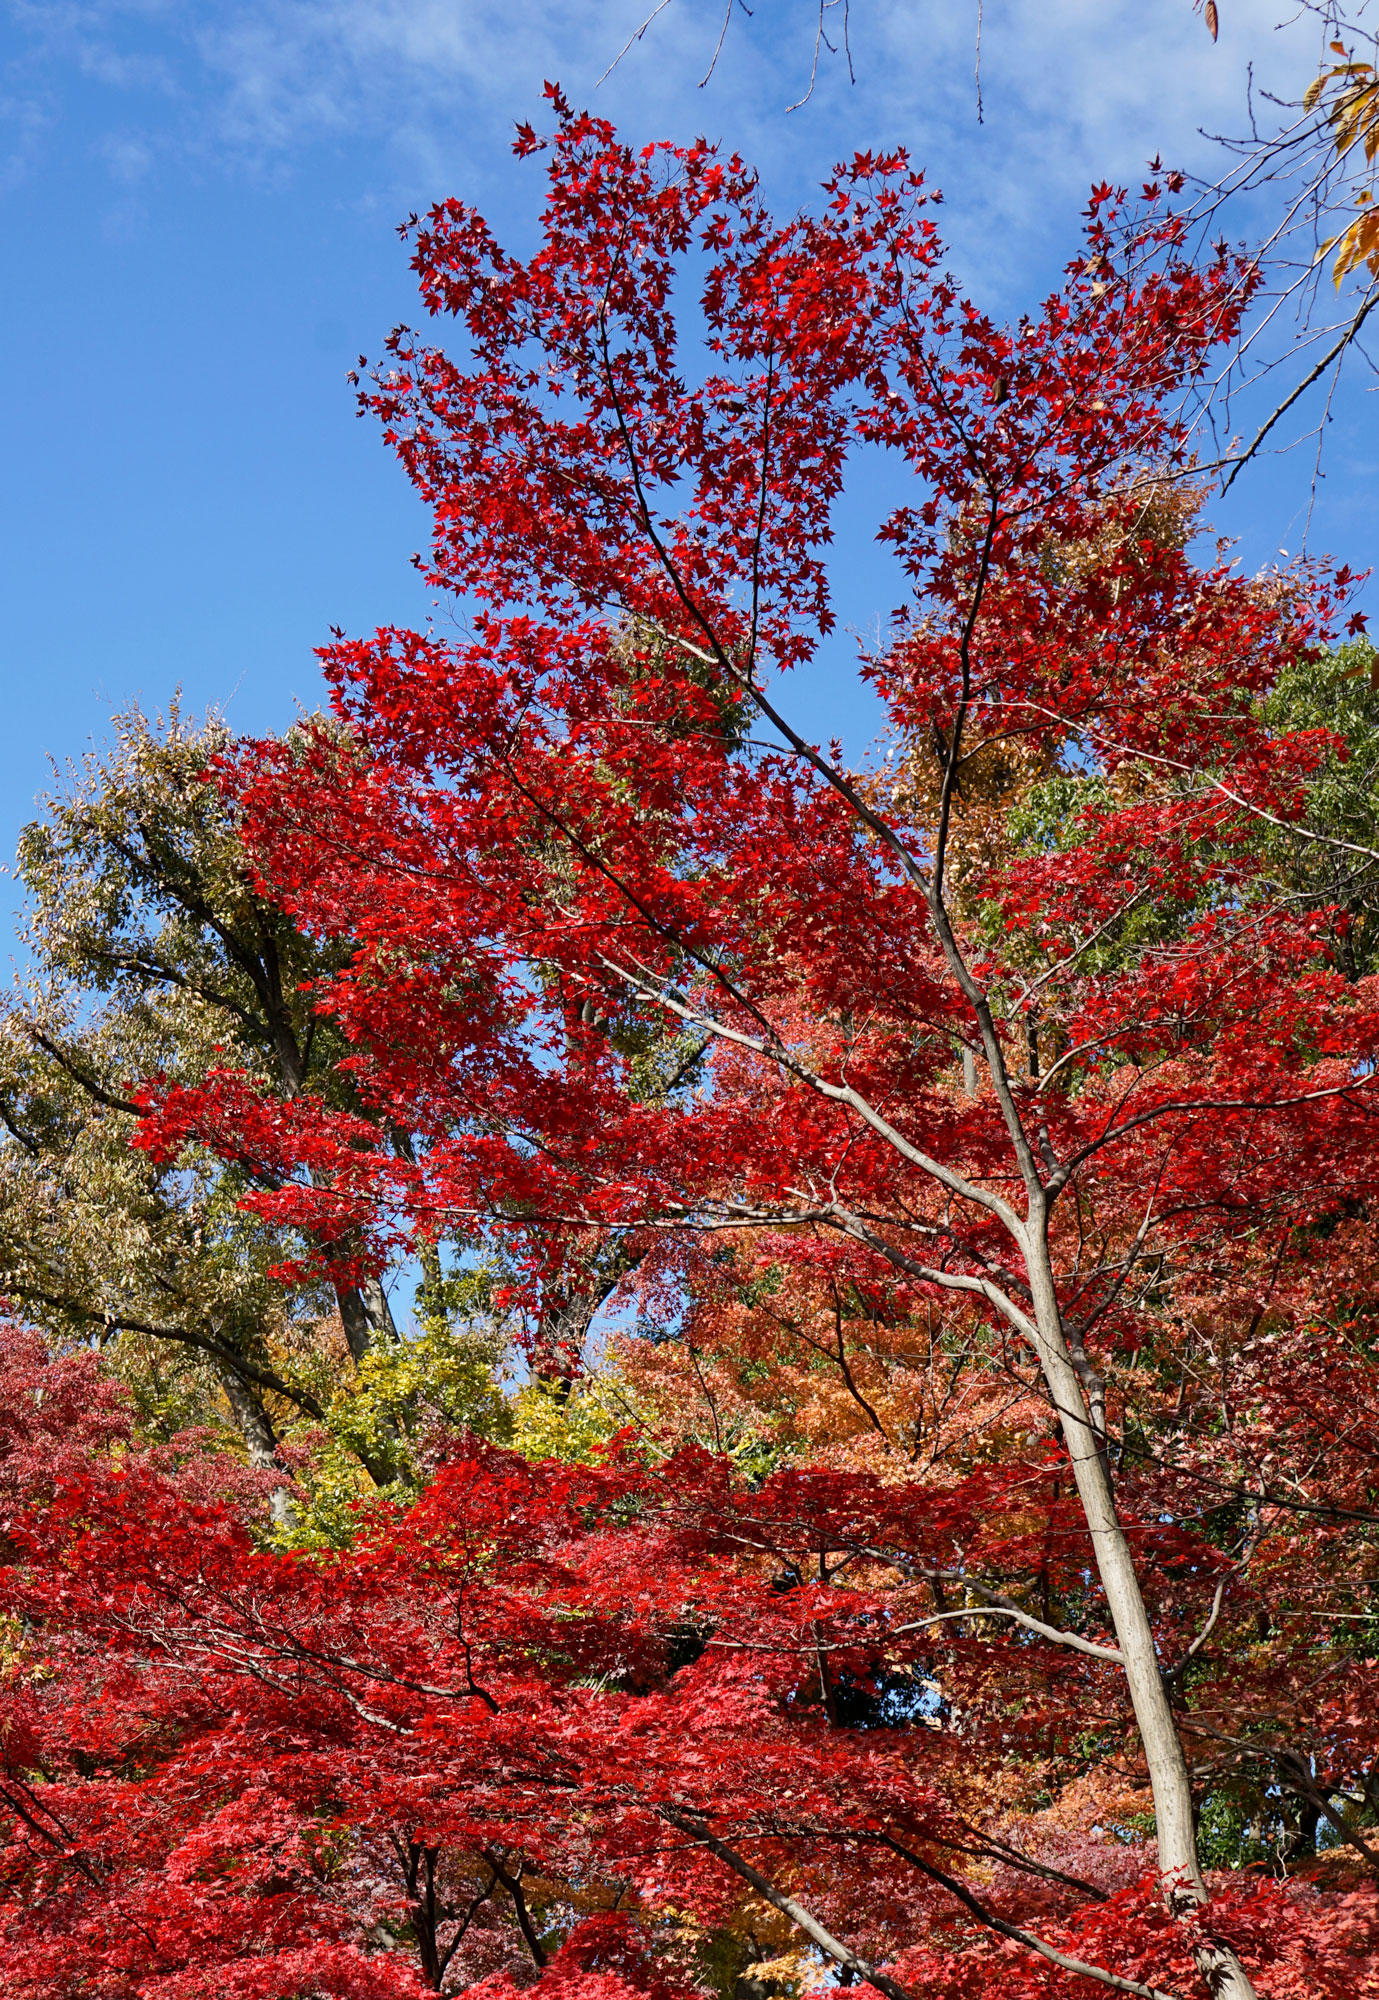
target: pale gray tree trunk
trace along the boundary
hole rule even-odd
[[[1116,1639],[1144,1753],[1153,1797],[1161,1879],[1171,1908],[1184,1912],[1209,1900],[1198,1857],[1188,1770],[1132,1553],[1116,1512],[1103,1431],[1088,1408],[1063,1328],[1042,1217],[1030,1217],[1027,1256],[1041,1370],[1057,1410]],[[1254,1987],[1234,1954],[1225,1945],[1204,1945],[1193,1954],[1213,2000],[1256,2000]]]
[[[276,1529],[291,1527],[296,1517],[296,1509],[290,1493],[287,1477],[278,1461],[278,1442],[271,1422],[258,1394],[227,1364],[220,1371],[222,1384],[252,1467],[256,1470],[278,1474],[278,1481],[270,1494],[270,1515]]]

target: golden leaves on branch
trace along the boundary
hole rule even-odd
[[[1358,146],[1362,148],[1366,168],[1372,169],[1379,150],[1379,80],[1372,62],[1353,59],[1342,42],[1330,43],[1331,52],[1342,59],[1315,78],[1303,96],[1304,111],[1311,112],[1331,93],[1326,112],[1338,163]],[[1354,197],[1357,214],[1345,230],[1325,240],[1317,253],[1319,259],[1334,251],[1333,278],[1338,289],[1346,277],[1363,266],[1372,277],[1379,277],[1379,208],[1376,203],[1372,176],[1368,185],[1361,186]]]

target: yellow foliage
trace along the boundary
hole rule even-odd
[[[522,1388],[513,1399],[511,1414],[513,1448],[534,1461],[554,1459],[570,1463],[590,1463],[629,1418],[618,1409],[613,1378],[607,1375],[574,1383],[567,1391],[536,1379]]]
[[[1352,59],[1342,43],[1334,41],[1330,48],[1344,59],[1323,72],[1309,86],[1304,98],[1304,110],[1312,111],[1330,91],[1331,98],[1327,113],[1338,162],[1359,145],[1367,167],[1373,167],[1379,148],[1379,79],[1371,62]],[[1375,190],[1372,183],[1357,190],[1355,201],[1358,214],[1345,230],[1325,240],[1318,253],[1319,258],[1334,251],[1333,278],[1338,289],[1347,275],[1364,265],[1371,276],[1379,276],[1379,209],[1375,205]]]

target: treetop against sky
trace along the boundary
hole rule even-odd
[[[536,115],[546,76],[645,138],[704,130],[750,151],[778,208],[805,201],[836,159],[864,145],[904,144],[945,196],[944,231],[963,283],[1000,314],[1029,306],[1056,273],[1089,185],[1107,176],[1136,182],[1149,156],[1212,171],[1207,132],[1245,129],[1247,64],[1256,89],[1296,97],[1317,61],[1316,25],[1304,17],[1278,28],[1273,0],[1231,0],[1214,46],[1187,0],[1110,5],[1028,0],[987,12],[981,52],[984,123],[976,120],[976,5],[853,0],[851,62],[824,57],[808,104],[788,112],[808,82],[815,12],[810,0],[737,13],[703,90],[722,20],[717,0],[672,0],[602,83],[598,79],[649,10],[638,0],[602,4],[456,5],[450,0],[246,0],[207,6],[7,3],[0,12],[0,87],[7,105],[1,195],[8,243],[6,431],[20,473],[5,488],[6,670],[18,702],[4,750],[6,850],[46,777],[45,757],[76,752],[130,696],[155,709],[180,682],[191,706],[226,703],[237,726],[277,727],[320,698],[313,650],[334,623],[356,628],[425,612],[404,560],[424,533],[418,512],[366,428],[352,425],[345,371],[413,307],[393,226],[440,195],[473,198],[521,241],[535,215],[507,156],[513,122]],[[1310,538],[1363,568],[1368,462],[1361,428],[1334,426]],[[1238,485],[1218,526],[1241,534],[1250,564],[1300,544],[1309,512],[1301,480],[1264,466]],[[893,566],[871,543],[863,508],[839,521],[836,559],[845,628],[871,629],[896,596]],[[865,743],[875,716],[823,680],[814,727]]]

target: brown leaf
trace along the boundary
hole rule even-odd
[[[1218,39],[1219,23],[1218,8],[1215,0],[1206,0],[1205,11],[1205,20],[1207,28],[1214,42]]]

